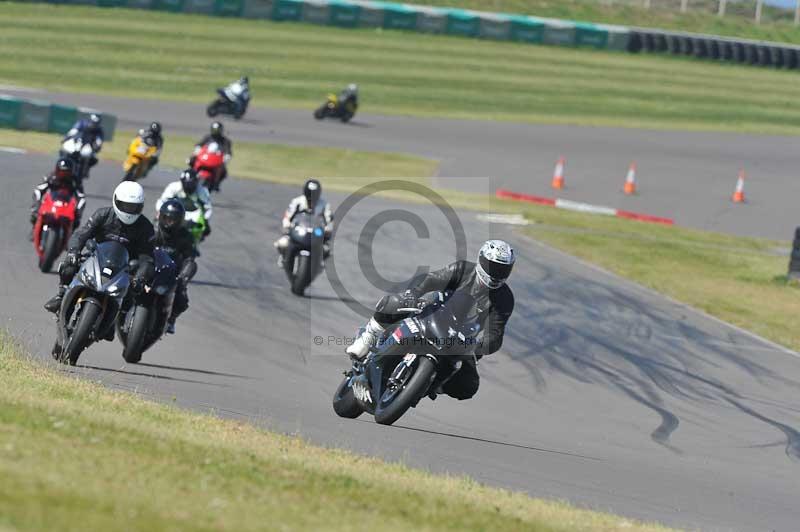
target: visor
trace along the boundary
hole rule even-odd
[[[494,280],[503,281],[509,277],[513,268],[513,264],[504,264],[488,260],[488,259],[482,256],[479,258],[480,265],[487,274]]]
[[[115,197],[114,202],[115,205],[118,210],[124,213],[137,215],[141,213],[143,209],[144,205],[143,203],[132,203],[124,202],[120,200]]]

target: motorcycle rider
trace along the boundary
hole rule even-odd
[[[436,393],[441,392],[460,400],[469,399],[478,391],[479,383],[476,361],[485,355],[491,354],[499,350],[502,344],[505,326],[513,311],[514,305],[514,296],[506,281],[512,271],[515,260],[515,252],[509,244],[502,240],[487,240],[480,249],[477,262],[457,261],[441,269],[415,279],[403,294],[386,296],[377,303],[375,312],[363,332],[345,352],[354,359],[362,360],[376,344],[387,327],[404,319],[413,313],[405,309],[416,307],[418,298],[428,292],[466,290],[475,298],[483,337],[479,341],[474,351],[475,359],[471,362],[465,362],[461,367]]]
[[[216,142],[220,147],[224,155],[224,165],[219,179],[212,190],[219,191],[219,187],[221,183],[227,176],[227,164],[232,157],[232,143],[230,139],[224,135],[224,128],[222,122],[216,121],[210,125],[210,133],[202,138],[195,146],[193,154],[188,161],[189,166],[193,167],[197,156],[203,147],[212,142]]]
[[[81,216],[86,203],[85,196],[79,189],[74,177],[74,166],[71,160],[66,158],[59,158],[56,163],[52,172],[44,177],[43,182],[33,188],[33,202],[31,206],[30,220],[32,225],[30,239],[33,240],[33,231],[38,218],[38,212],[43,198],[49,190],[65,189],[71,194],[76,196],[77,202],[76,216],[73,225],[73,229],[77,228],[80,224]]]
[[[224,88],[223,92],[226,98],[235,104],[236,108],[236,114],[240,115],[244,113],[248,104],[250,99],[249,84],[249,78],[246,76],[242,76],[239,80],[235,81]]]
[[[101,150],[104,139],[104,134],[101,122],[101,116],[93,112],[86,118],[78,120],[66,134],[62,142],[70,138],[81,138],[92,146],[94,153],[89,163],[90,168],[96,165],[98,161],[96,156]]]
[[[136,182],[126,181],[118,184],[113,194],[112,207],[102,207],[95,211],[84,226],[75,231],[69,241],[66,259],[59,264],[59,285],[57,294],[45,303],[44,308],[50,312],[59,313],[62,300],[68,285],[78,270],[81,251],[88,240],[93,239],[97,242],[117,241],[126,247],[130,256],[139,260],[139,266],[132,278],[131,287],[135,291],[140,290],[146,280],[153,275],[154,228],[151,222],[141,215],[144,206],[145,196],[143,188]],[[110,337],[105,339],[113,340],[113,328],[110,328]]]
[[[162,194],[156,202],[156,209],[159,213],[161,208],[166,201],[173,199],[178,199],[183,207],[183,200],[187,199],[198,205],[203,210],[203,214],[205,221],[205,227],[203,239],[211,233],[210,220],[213,212],[209,190],[199,181],[196,170],[188,168],[182,172],[179,180],[171,183],[166,186]]]
[[[325,199],[321,197],[322,189],[321,183],[317,179],[311,178],[306,181],[303,187],[303,194],[292,199],[282,218],[282,229],[284,234],[273,244],[279,254],[278,265],[283,268],[291,243],[289,234],[294,216],[301,212],[311,212],[318,216],[322,216],[326,224],[325,229],[323,248],[324,258],[329,257],[329,241],[333,231],[333,215],[329,205]]]
[[[148,167],[144,171],[143,177],[146,177],[153,168],[157,165],[163,146],[164,140],[162,134],[162,127],[160,123],[154,120],[147,128],[140,129],[138,133],[143,142],[149,146],[155,146],[157,150],[154,155],[150,158]]]
[[[163,202],[159,208],[155,241],[155,245],[165,250],[173,260],[178,268],[177,286],[170,317],[168,318],[166,333],[175,334],[175,320],[188,309],[189,303],[187,289],[188,282],[194,277],[197,270],[195,259],[196,253],[194,243],[194,239],[188,229],[184,226],[185,210],[180,200],[172,198]]]
[[[344,109],[350,109],[354,115],[358,107],[358,87],[355,83],[351,83],[343,90],[342,90],[339,96],[339,104]]]

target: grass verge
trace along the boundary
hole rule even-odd
[[[534,224],[524,230],[530,236],[729,322],[800,352],[800,332],[795,325],[794,316],[800,315],[800,287],[786,282],[787,257],[776,251],[789,248],[787,242],[735,236],[679,227],[667,227],[607,217],[579,213],[497,199],[489,196],[448,190],[444,194],[450,206],[460,209],[523,214]],[[374,176],[395,177],[418,176],[412,179],[425,185],[436,168],[435,161],[394,154],[354,152],[334,149],[292,147],[237,143],[232,174],[239,176],[286,184],[299,184],[310,175],[323,177],[326,188],[348,192],[375,181]],[[0,130],[0,144],[49,152],[58,143],[54,135]],[[194,139],[169,137],[165,150],[165,163],[181,166]],[[103,156],[120,159],[130,135],[120,134],[117,141],[104,149]],[[392,191],[381,195],[404,201],[422,201],[417,194]]]
[[[200,102],[210,102],[216,88],[246,72],[252,81],[254,104],[311,109],[321,103],[326,93],[355,81],[360,84],[364,112],[629,127],[719,130],[800,134],[800,101],[796,98],[797,72],[750,68],[675,57],[648,56],[388,31],[339,29],[317,26],[123,9],[3,2],[0,11],[0,48],[0,83],[60,90]],[[62,39],[63,27],[70,27],[70,39]],[[208,38],[210,34],[235,38]]]
[[[262,530],[268,528],[287,530],[477,530],[595,531],[616,530],[658,531],[666,528],[639,524],[615,516],[578,510],[565,504],[532,499],[522,494],[485,487],[466,478],[437,476],[341,451],[318,448],[295,438],[262,431],[248,425],[185,412],[172,407],[151,403],[129,394],[109,391],[97,383],[71,378],[25,357],[7,335],[0,334],[0,476],[0,526],[18,530],[112,530],[124,525],[125,530]],[[384,495],[403,504],[379,504]]]

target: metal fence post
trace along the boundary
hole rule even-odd
[[[725,16],[727,0],[719,0],[718,16],[723,17]]]
[[[764,0],[757,0],[756,4],[755,17],[755,22],[756,24],[760,24],[762,15],[763,1]]]

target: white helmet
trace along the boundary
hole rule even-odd
[[[354,83],[352,83],[348,85],[347,90],[352,93],[355,94],[358,92],[358,86]]]
[[[116,187],[113,196],[113,208],[116,215],[123,224],[130,225],[134,223],[140,216],[144,207],[145,197],[144,191],[142,187],[139,183],[132,181],[124,181]]]
[[[491,289],[496,289],[502,286],[512,271],[515,260],[515,253],[512,247],[506,242],[502,240],[488,240],[481,246],[478,256],[478,263],[476,266],[476,274],[477,278],[482,284]]]

